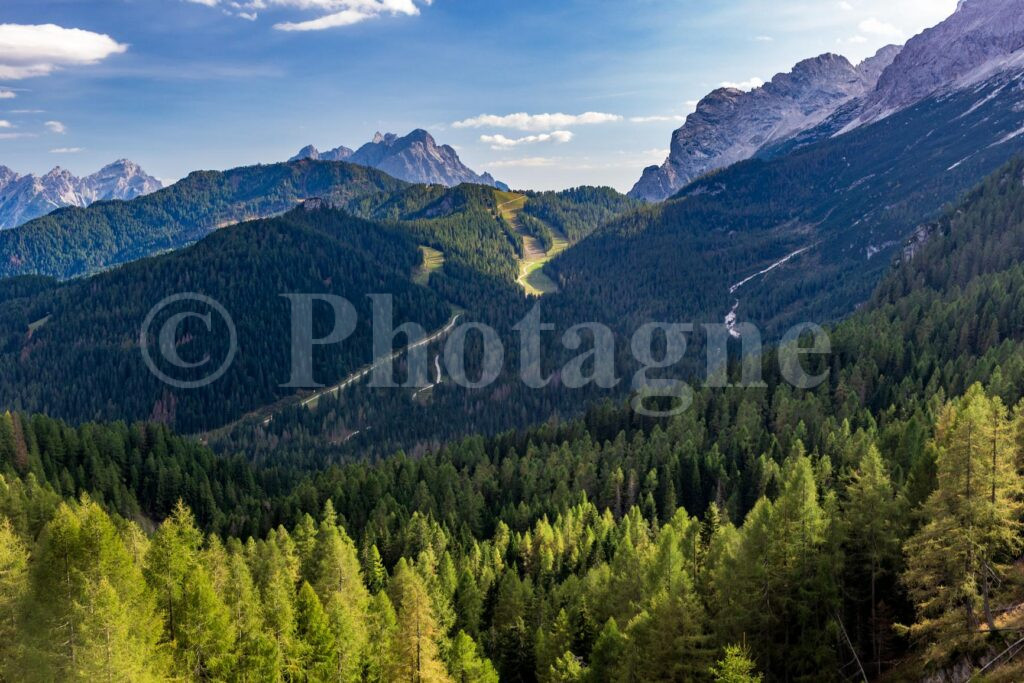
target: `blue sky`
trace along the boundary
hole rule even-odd
[[[700,97],[724,83],[755,83],[790,68],[799,59],[834,51],[859,61],[887,43],[902,41],[953,12],[957,0],[515,0],[184,0],[4,0],[0,5],[0,163],[20,172],[44,172],[56,164],[86,174],[115,159],[127,156],[161,179],[174,180],[195,169],[217,169],[286,159],[304,145],[357,147],[378,131],[404,133],[421,126],[457,149],[467,164],[522,188],[546,189],[605,183],[626,191],[646,166],[664,159],[672,131]]]

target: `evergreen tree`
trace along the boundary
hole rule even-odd
[[[456,628],[466,632],[469,636],[474,638],[479,636],[483,605],[483,601],[477,583],[469,569],[463,569],[459,576],[454,596],[454,604],[456,615]]]
[[[846,488],[846,498],[842,506],[842,524],[845,567],[849,577],[846,583],[848,594],[857,602],[866,603],[868,607],[867,630],[870,656],[876,675],[881,675],[883,633],[891,629],[889,624],[879,623],[879,603],[883,598],[879,590],[879,581],[895,575],[900,560],[902,531],[900,527],[901,509],[885,465],[876,447],[872,446],[864,456],[858,467],[851,475]],[[866,589],[858,588],[866,583]],[[858,601],[857,596],[865,596]]]
[[[182,603],[184,599],[185,579],[198,563],[198,555],[203,536],[196,526],[192,512],[179,500],[170,516],[158,528],[151,541],[146,555],[144,571],[146,579],[156,595],[164,621],[166,641],[173,643],[177,640],[182,613]]]
[[[365,557],[363,565],[366,584],[371,593],[376,593],[387,588],[387,572],[385,568],[380,554],[375,544],[371,544],[365,553]]]
[[[746,649],[733,645],[725,647],[723,658],[709,670],[715,683],[761,683],[763,675],[755,673],[756,669],[754,662],[750,658]]]
[[[619,674],[629,646],[628,639],[619,629],[614,619],[609,619],[606,623],[598,637],[590,658],[590,678],[593,683],[611,683],[621,680]]]
[[[453,683],[498,683],[499,679],[497,672],[489,660],[482,654],[477,645],[470,636],[463,631],[459,631],[452,640],[448,658],[448,669]]]

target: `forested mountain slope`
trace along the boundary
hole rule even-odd
[[[298,209],[284,217],[247,223],[222,231],[183,251],[137,262],[91,278],[42,288],[4,287],[10,292],[0,304],[2,403],[76,419],[156,419],[189,431],[217,426],[245,412],[295,391],[280,387],[290,381],[290,302],[282,294],[312,292],[346,297],[356,308],[361,322],[347,343],[323,349],[314,359],[314,376],[332,381],[368,362],[372,358],[369,293],[392,293],[396,325],[411,319],[433,330],[450,318],[449,306],[436,294],[411,282],[411,274],[423,258],[410,235],[330,209]],[[197,291],[216,300],[230,313],[236,325],[239,354],[218,383],[194,390],[175,390],[147,370],[139,344],[140,329],[149,311],[168,296]],[[225,321],[215,314],[209,332],[200,318],[185,319],[174,338],[184,361],[195,364],[208,357],[218,364],[227,355],[228,335]],[[211,372],[205,365],[189,373],[179,370],[175,377],[189,382]],[[334,316],[319,316],[313,336],[328,334]],[[150,332],[149,343],[155,344],[162,318]]]
[[[17,228],[0,233],[0,278],[32,273],[67,279],[190,244],[220,227],[244,221],[283,213],[305,199],[329,195],[333,201],[357,212],[382,195],[391,196],[408,185],[376,170],[340,163],[301,161],[293,163],[239,168],[227,172],[199,171],[158,192],[130,201],[100,202],[86,208],[62,209]]]
[[[403,184],[390,193],[381,192],[350,200],[336,197],[340,186],[332,186],[331,195],[278,218],[244,223],[212,234],[186,250],[127,265],[90,278],[58,283],[35,277],[0,280],[0,364],[5,368],[0,393],[7,405],[73,419],[160,419],[187,433],[220,427],[253,410],[290,395],[279,386],[289,381],[290,304],[279,295],[290,292],[341,294],[360,307],[362,326],[341,352],[318,355],[316,379],[329,385],[370,361],[368,293],[390,293],[396,296],[396,325],[410,319],[432,332],[449,320],[448,304],[457,305],[479,320],[502,325],[507,330],[529,307],[515,283],[523,250],[522,237],[500,216],[493,188],[466,184],[455,188]],[[136,339],[148,311],[165,297],[188,291],[200,292],[224,304],[239,326],[239,357],[228,373],[212,386],[194,392],[161,385],[146,369]],[[565,192],[530,195],[525,202],[540,228],[577,239],[636,203],[608,189],[579,188]],[[422,259],[418,247],[430,247],[444,255],[444,268],[430,274],[424,289],[410,282]],[[196,341],[202,329],[182,331],[194,358],[223,357]],[[322,173],[358,172],[342,164],[301,162]],[[489,429],[495,431],[509,427],[507,416],[501,415]],[[347,210],[375,217],[374,223],[350,217]],[[531,409],[523,416],[533,422],[542,411]],[[439,407],[436,419],[455,423]],[[374,405],[374,412],[386,409],[386,402]],[[434,429],[428,436],[448,436]]]
[[[599,231],[551,264],[565,297],[590,310],[595,319],[622,321],[630,328],[645,320],[721,321],[739,298],[738,319],[753,321],[772,333],[799,321],[826,321],[842,317],[867,300],[898,247],[918,223],[935,218],[941,209],[1024,147],[1024,110],[1020,106],[1022,82],[1019,72],[1007,72],[970,88],[933,97],[881,121],[774,158],[743,162],[693,183],[672,200],[625,217]],[[730,286],[803,248],[802,255],[730,294]]]
[[[1024,577],[1014,563],[1022,548],[1018,498],[1024,415],[1014,407],[1024,394],[1024,164],[1016,160],[986,181],[959,206],[925,229],[864,310],[834,328],[829,381],[811,394],[790,389],[767,364],[764,389],[701,391],[692,409],[669,420],[652,420],[608,404],[582,419],[495,438],[465,438],[419,460],[399,456],[305,473],[280,462],[268,467],[217,457],[158,428],[86,425],[75,430],[43,417],[0,417],[0,514],[11,520],[4,533],[7,575],[0,616],[19,629],[3,660],[17,665],[25,656],[66,677],[68,647],[90,665],[89,674],[144,670],[158,678],[187,663],[180,673],[306,670],[334,661],[368,680],[391,680],[396,670],[464,680],[715,680],[716,660],[761,671],[771,680],[919,679],[923,671],[982,666],[1009,642],[1001,629],[1019,629],[1012,607],[1024,601]],[[89,500],[57,507],[58,498],[86,491],[121,515],[165,522],[151,540],[130,524],[112,522]],[[75,579],[56,602],[50,556],[74,557]],[[115,639],[68,642],[57,636],[68,622]],[[1012,660],[992,672],[992,681],[1019,681],[1020,664]],[[149,657],[99,658],[103,641]],[[203,539],[198,527],[233,536],[257,535],[262,541]],[[338,585],[346,586],[346,612],[330,608]],[[402,655],[418,644],[429,654],[416,665]],[[116,630],[123,613],[145,628]],[[196,521],[172,502],[179,496],[198,513]],[[74,601],[97,609],[63,612]],[[731,645],[747,647],[747,664]],[[410,623],[428,624],[416,638]],[[963,479],[973,467],[981,483]]]

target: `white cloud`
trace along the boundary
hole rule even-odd
[[[557,159],[542,157],[528,157],[524,158],[498,161],[489,164],[488,166],[494,168],[529,168],[548,167],[553,166],[557,163]]]
[[[885,39],[900,40],[905,36],[902,30],[890,23],[882,21],[875,17],[871,17],[860,22],[858,28],[861,33],[881,37]]]
[[[853,11],[854,9],[852,4],[846,0],[841,0],[838,4],[840,9],[844,11]]]
[[[44,123],[49,131],[58,134],[65,134],[67,131],[67,127],[61,121],[51,120]]]
[[[16,93],[10,90],[0,89],[0,99],[12,99],[16,97]]]
[[[266,10],[291,10],[301,12],[315,12],[321,15],[311,19],[282,21],[274,24],[275,29],[288,32],[303,31],[315,31],[348,26],[383,16],[417,16],[420,12],[420,5],[431,5],[433,0],[185,0],[220,10],[228,14],[250,21],[256,21],[260,12]]]
[[[753,38],[757,42],[774,42],[774,38],[771,36],[764,35],[760,35]]]
[[[764,86],[764,81],[758,77],[751,77],[750,79],[740,82],[722,82],[720,87],[749,91]]]
[[[590,125],[621,121],[622,116],[612,114],[595,112],[587,112],[579,115],[572,115],[561,113],[552,113],[536,114],[518,113],[501,116],[489,114],[485,114],[453,123],[453,128],[507,128],[526,131],[547,131],[566,128],[579,125]]]
[[[50,149],[50,153],[55,154],[71,154],[78,153],[84,151],[84,149],[80,147],[62,147],[58,148]]]
[[[12,128],[13,126],[10,121],[4,120],[0,120],[0,128]]]
[[[570,142],[574,136],[573,132],[560,130],[549,133],[545,133],[517,138],[509,138],[501,134],[491,135],[482,135],[480,139],[483,142],[491,145],[493,149],[497,150],[508,149],[523,145],[550,142],[561,144]]]
[[[628,120],[633,123],[642,123],[671,122],[680,122],[685,120],[685,116],[679,115],[653,115],[651,116],[640,116],[632,117]]]
[[[0,24],[0,79],[13,80],[46,75],[61,67],[94,64],[112,55],[125,52],[129,46],[117,42],[109,36],[79,29],[66,28],[52,24],[36,25]]]

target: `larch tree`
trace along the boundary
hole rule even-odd
[[[363,679],[369,683],[389,683],[394,680],[398,670],[398,623],[393,605],[387,593],[382,591],[372,596],[367,615],[367,645]]]
[[[296,620],[300,667],[305,676],[318,681],[338,681],[345,680],[335,675],[337,656],[335,638],[326,614],[315,592],[308,582],[304,582],[298,593],[296,601]]]
[[[29,554],[25,545],[15,533],[13,527],[6,518],[0,518],[0,660],[5,663],[12,662],[18,658],[17,650],[20,643],[17,620],[19,609],[27,591],[28,567]],[[0,666],[0,676],[6,667]],[[12,678],[12,672],[7,672],[8,678]]]
[[[963,397],[945,405],[938,416],[934,437],[937,454],[937,487],[924,506],[925,524],[905,545],[907,568],[903,578],[917,611],[917,620],[909,629],[912,636],[934,643],[938,634],[953,632],[969,635],[978,631],[980,610],[989,630],[995,628],[990,599],[993,586],[1001,577],[1004,563],[1020,548],[1020,479],[1017,468],[1020,455],[1014,425],[1000,399],[987,397],[981,385],[973,385]]]
[[[19,666],[22,676],[29,679],[79,681],[156,680],[166,675],[166,660],[158,646],[160,623],[151,594],[142,575],[106,513],[86,496],[79,502],[61,504],[41,534],[34,551],[25,621],[20,626],[30,643]]]
[[[397,612],[397,680],[413,683],[448,683],[450,679],[440,656],[440,642],[443,636],[438,627],[433,611],[431,598],[418,573],[401,559],[396,568],[390,589]]]

